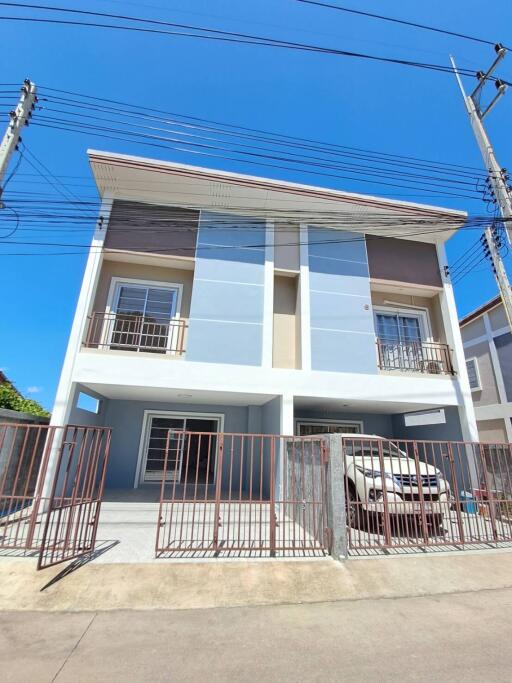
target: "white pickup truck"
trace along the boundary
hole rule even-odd
[[[424,514],[428,525],[438,527],[442,526],[443,512],[447,513],[450,502],[450,486],[439,469],[431,465],[411,457],[397,446],[395,442],[376,435],[344,434],[345,485],[347,521],[351,526],[356,526],[370,513],[379,515],[388,514],[392,516],[407,515],[419,516]]]

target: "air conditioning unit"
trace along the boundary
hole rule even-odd
[[[424,372],[431,374],[442,374],[443,370],[442,363],[436,360],[431,360],[427,361],[424,361]]]

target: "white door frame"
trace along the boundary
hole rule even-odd
[[[340,419],[342,420],[333,419],[299,418],[301,417],[295,419],[295,429],[296,435],[299,435],[299,429],[300,425],[307,425],[326,426],[335,425],[339,426],[348,425],[357,425],[361,429],[359,433],[364,434],[364,426],[362,420]]]
[[[180,411],[146,410],[145,409],[143,419],[137,461],[134,483],[135,490],[141,485],[151,484],[155,483],[161,485],[160,481],[150,482],[144,481],[144,476],[147,457],[147,448],[149,440],[151,421],[153,417],[163,417],[181,419],[206,419],[217,420],[218,428],[218,432],[224,432],[224,421],[225,415],[222,413],[208,413],[202,412]],[[215,453],[214,478],[216,474],[217,460],[217,453]],[[218,448],[218,441],[215,447]]]
[[[128,285],[150,288],[150,287],[175,290],[177,294],[175,298],[173,310],[169,322],[169,332],[166,349],[170,351],[177,332],[176,327],[172,325],[172,321],[176,321],[180,319],[180,315],[183,289],[183,284],[177,283],[165,282],[113,276],[111,279],[105,312],[106,316],[104,323],[104,328],[102,334],[102,343],[110,347],[114,326],[110,327],[108,323],[108,316],[112,313],[117,313],[118,302],[120,294],[120,290],[123,285]]]
[[[400,306],[393,306],[379,305],[373,307],[375,327],[377,332],[377,315],[378,313],[390,315],[395,314],[402,316],[418,318],[421,338],[422,342],[433,342],[432,328],[428,309],[423,307],[400,308]]]

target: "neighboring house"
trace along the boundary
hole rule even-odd
[[[500,295],[492,299],[461,319],[460,324],[468,372],[477,422],[479,436],[482,441],[505,442],[512,442],[512,335],[506,317]]]
[[[106,488],[130,489],[162,479],[165,434],[170,428],[196,431],[306,435],[334,431],[374,434],[404,439],[478,440],[452,286],[445,274],[444,242],[464,223],[465,214],[457,211],[123,155],[89,151],[90,162],[103,205],[86,267],[52,417],[52,424],[78,423],[113,427],[111,453],[106,478]],[[439,231],[440,222],[450,217],[453,228]],[[418,227],[418,217],[433,228]]]

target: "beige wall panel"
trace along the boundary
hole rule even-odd
[[[273,366],[281,368],[296,368],[298,360],[297,347],[297,324],[296,320],[297,300],[297,277],[274,276],[274,318],[273,341]]]
[[[300,229],[298,224],[292,224],[276,222],[274,228],[274,268],[279,269],[298,271],[300,267]]]
[[[500,443],[508,441],[506,431],[504,420],[500,419],[496,419],[492,420],[478,421],[477,425],[480,441]]]
[[[445,338],[442,320],[440,305],[438,296],[430,297],[425,297],[411,296],[393,292],[371,291],[372,306],[380,306],[392,309],[394,306],[383,303],[386,301],[391,301],[408,306],[413,306],[427,310],[431,325],[434,342],[445,343]]]
[[[102,267],[94,304],[93,310],[100,312],[105,311],[111,283],[113,277],[160,282],[177,283],[183,286],[181,310],[181,318],[189,318],[193,279],[193,271],[175,268],[169,268],[104,260]]]

